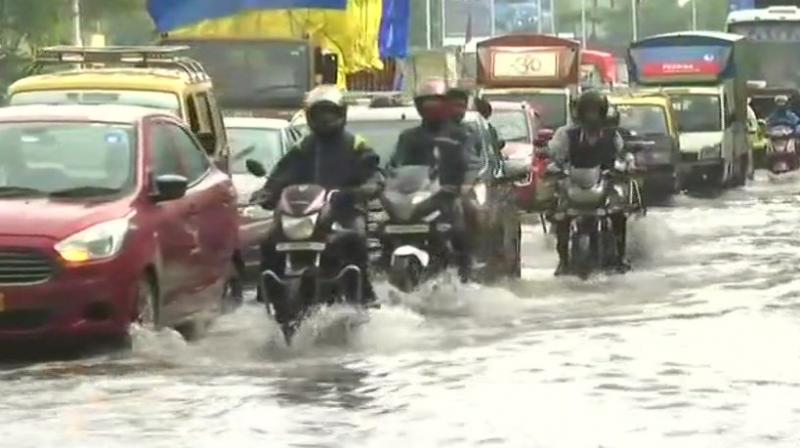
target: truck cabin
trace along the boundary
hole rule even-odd
[[[490,101],[525,102],[541,114],[541,127],[554,130],[569,123],[571,119],[569,106],[572,99],[578,91],[580,78],[580,42],[547,35],[529,34],[511,34],[484,40],[477,44],[477,84],[481,90],[483,97]]]
[[[744,120],[746,112],[746,85],[744,79],[736,74],[737,61],[742,55],[737,44],[743,37],[724,33],[699,32],[666,34],[652,37],[633,43],[628,52],[628,65],[630,79],[639,86],[661,89],[673,96],[673,106],[677,114],[681,132],[717,132],[725,128],[732,120],[739,119]]]
[[[612,86],[618,83],[617,63],[614,55],[610,53],[601,51],[594,50],[582,49],[580,58],[581,60],[581,84],[583,88],[593,88],[605,86]]]
[[[185,37],[175,38],[163,33],[160,45],[179,45],[188,47],[187,54],[202,64],[213,79],[220,105],[225,111],[257,111],[256,116],[281,116],[282,110],[301,108],[305,94],[316,85],[326,83],[336,84],[338,59],[335,54],[329,54],[305,40],[293,39],[244,39]]]

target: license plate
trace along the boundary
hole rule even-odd
[[[419,224],[415,225],[386,225],[384,232],[388,234],[409,234],[428,233],[430,229],[429,225],[425,224]]]
[[[283,242],[285,243],[280,243],[276,246],[276,250],[280,252],[305,251],[313,251],[320,252],[325,249],[325,243],[317,242]]]

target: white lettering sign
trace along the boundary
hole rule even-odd
[[[493,77],[498,78],[553,78],[558,76],[558,51],[549,50],[545,51],[539,50],[533,51],[527,50],[525,51],[498,51],[494,53],[492,57]]]

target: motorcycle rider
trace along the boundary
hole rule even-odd
[[[415,106],[422,120],[421,125],[405,130],[399,135],[395,150],[388,165],[389,169],[410,165],[427,165],[436,168],[445,199],[446,210],[452,223],[452,244],[456,253],[459,272],[462,282],[468,281],[471,274],[472,259],[467,234],[463,205],[459,199],[461,188],[464,183],[469,164],[465,156],[468,147],[469,137],[464,129],[453,122],[451,109],[446,97],[447,87],[446,82],[439,78],[432,78],[423,82],[417,90],[414,100]]]
[[[775,97],[775,102],[776,108],[768,118],[767,123],[769,127],[783,125],[790,126],[794,131],[800,124],[800,119],[789,107],[789,98],[785,95],[779,95]]]
[[[609,126],[609,102],[604,94],[596,90],[588,90],[581,94],[575,104],[575,113],[576,123],[560,127],[554,134],[548,145],[547,155],[558,166],[563,167],[567,165],[579,168],[593,168],[599,166],[604,170],[614,170],[616,161],[624,157],[624,141],[616,126]],[[553,219],[556,229],[559,263],[554,275],[563,275],[568,268],[569,256],[569,218]],[[625,258],[626,242],[626,229],[627,219],[624,213],[615,213],[610,217],[616,237],[618,258],[617,269],[622,272],[631,268]]]
[[[346,131],[347,109],[342,92],[334,85],[321,85],[308,92],[304,109],[311,133],[295,146],[279,161],[270,175],[261,193],[261,204],[266,209],[274,209],[285,187],[300,184],[317,184],[329,190],[336,189],[341,191],[332,198],[336,221],[344,230],[338,240],[342,244],[341,253],[346,264],[353,264],[361,269],[364,302],[371,303],[376,299],[368,271],[368,252],[365,202],[379,193],[383,186],[383,178],[379,168],[379,157],[363,139]],[[262,270],[269,269],[277,272],[280,268],[274,241],[269,237],[268,242],[262,245]]]
[[[494,151],[499,154],[505,144],[494,126],[489,120],[493,112],[493,109],[490,102],[482,97],[475,97],[475,108],[487,122],[492,141]]]

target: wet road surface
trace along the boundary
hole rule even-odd
[[[249,304],[219,321],[205,338],[188,344],[174,332],[135,332],[133,351],[106,353],[74,360],[0,366],[0,446],[17,447],[308,447],[440,447],[444,446],[563,447],[800,447],[800,296],[798,236],[800,182],[771,183],[760,176],[754,184],[714,199],[677,198],[674,207],[653,209],[644,220],[631,224],[632,260],[637,270],[625,276],[596,278],[588,282],[551,277],[555,262],[552,241],[542,236],[539,225],[526,227],[524,280],[496,287],[463,287],[444,282],[408,297],[381,287],[391,304],[376,312],[369,323],[349,333],[341,322],[351,317],[343,310],[331,310],[315,318],[301,333],[295,347],[287,349],[259,306]]]

